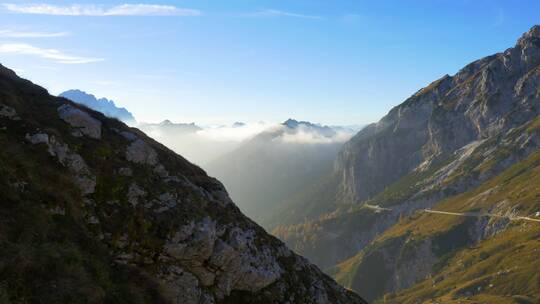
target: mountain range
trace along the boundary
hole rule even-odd
[[[285,223],[284,219],[289,218],[292,224],[305,217],[305,211],[296,210],[292,207],[305,190],[318,183],[321,177],[332,171],[333,162],[342,146],[361,127],[325,126],[311,122],[289,119],[278,125],[261,123],[251,124],[236,122],[229,126],[225,125],[210,127],[202,127],[192,123],[174,123],[169,120],[165,120],[159,123],[138,123],[137,127],[153,138],[183,156],[190,161],[200,165],[211,175],[222,181],[236,203],[244,213],[269,230],[280,224]],[[101,108],[85,101],[92,94],[68,94],[72,100],[97,111]],[[322,206],[322,211],[330,211],[332,206]],[[67,92],[81,92],[76,89]]]
[[[282,242],[266,233],[261,227],[243,215],[231,200],[221,183],[199,168],[136,129],[65,98],[50,96],[46,90],[18,76],[12,71],[0,65],[0,169],[0,281],[0,302],[6,303],[238,303],[366,303],[359,296],[341,287],[316,267],[287,248]]]
[[[211,128],[198,126],[194,123],[174,123],[168,120],[158,123],[140,123],[137,127],[176,152],[182,155],[192,162],[204,166],[213,160],[228,152],[232,151],[240,145],[240,140],[224,137],[213,138],[210,133],[214,132],[218,133],[233,129],[242,129],[248,127],[242,126],[219,126]]]
[[[87,107],[96,111],[100,112],[109,117],[118,119],[128,124],[132,125],[136,124],[136,120],[132,113],[131,113],[126,109],[121,107],[117,107],[113,101],[106,98],[97,98],[93,95],[80,90],[67,90],[58,96],[63,97],[83,105]]]
[[[269,230],[283,214],[291,211],[289,201],[299,192],[317,182],[320,178],[332,170],[333,162],[343,143],[353,135],[353,131],[345,128],[336,128],[293,119],[289,119],[281,124],[270,128],[243,142],[236,148],[204,166],[208,173],[222,181],[239,207],[249,216]]]
[[[125,125],[133,116],[113,103],[73,89],[67,98],[50,96],[47,91],[0,65],[0,177],[0,212],[4,215],[0,224],[0,302],[76,302],[82,299],[94,303],[367,303],[359,294],[371,303],[538,303],[540,296],[540,179],[540,26],[535,26],[521,36],[513,47],[468,64],[453,75],[445,75],[424,87],[392,109],[377,122],[358,130],[290,119],[278,125],[238,123],[210,128],[166,121],[156,124],[138,124],[141,130]],[[199,162],[208,173],[189,161]]]
[[[540,297],[539,277],[536,271],[540,258],[540,190],[537,186],[540,172],[540,26],[534,26],[517,41],[516,45],[500,53],[472,62],[452,76],[446,75],[423,88],[392,110],[378,122],[364,128],[343,146],[324,182],[304,193],[295,210],[321,210],[316,213],[307,213],[302,221],[282,223],[272,231],[296,251],[306,256],[347,287],[362,294],[369,301],[385,303],[536,303]],[[333,210],[323,211],[332,205]]]

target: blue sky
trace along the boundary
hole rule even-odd
[[[235,0],[159,1],[66,1],[32,2],[16,0],[0,4],[0,62],[56,94],[68,89],[76,88],[113,99],[120,105],[129,108],[140,121],[157,121],[168,119],[178,122],[225,123],[236,121],[283,121],[290,117],[329,124],[362,124],[374,121],[419,89],[445,74],[452,74],[471,61],[513,46],[517,38],[534,24],[540,23],[540,1],[455,0],[397,1],[290,0],[286,1]]]

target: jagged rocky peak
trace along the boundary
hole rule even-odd
[[[313,123],[308,121],[300,121],[290,118],[281,124],[286,127],[285,131],[288,132],[299,132],[299,131],[311,133],[315,133],[321,136],[326,137],[331,137],[336,135],[336,130],[332,127],[331,127],[317,123]]]
[[[299,127],[297,126],[316,127],[321,127],[321,125],[319,124],[315,124],[308,121],[300,121],[290,118],[281,124],[283,125],[293,129]]]
[[[523,35],[518,41],[518,45],[524,46],[528,44],[529,43],[538,43],[538,38],[539,40],[540,38],[540,25],[534,25],[530,30],[523,34]],[[538,48],[538,44],[536,45]]]
[[[197,125],[193,122],[189,123],[175,123],[168,119],[166,119],[158,123],[141,123],[137,125],[145,131],[149,128],[152,129],[158,129],[162,131],[179,132],[195,132],[203,129]]]
[[[5,279],[0,294],[15,301],[32,298],[51,303],[76,301],[81,298],[90,299],[93,304],[119,300],[134,303],[344,303],[366,303],[358,296],[342,288],[308,261],[292,252],[286,246],[243,215],[231,200],[220,182],[136,129],[66,99],[51,96],[44,89],[16,76],[4,67],[0,67],[0,143],[8,149],[0,149],[0,211],[12,220],[0,222],[0,237],[2,244],[0,255],[0,272]]]
[[[299,122],[297,120],[291,118],[287,119],[284,123],[283,121],[283,125],[288,126],[286,127],[294,128],[298,126]]]
[[[540,26],[537,25],[533,27],[519,39],[516,48],[521,50],[521,57],[523,61],[527,66],[524,68],[529,68],[537,65],[540,61]]]
[[[106,98],[97,98],[92,94],[76,89],[72,89],[74,90],[69,90],[62,93],[58,96],[66,98],[77,103],[81,104],[94,110],[100,112],[109,117],[116,118],[126,123],[133,124],[137,123],[132,113],[130,113],[126,108],[117,107],[114,101],[110,100]]]
[[[341,189],[346,201],[362,201],[374,195],[423,163],[434,163],[473,141],[490,137],[519,125],[538,114],[537,106],[538,98],[537,89],[540,82],[540,55],[539,26],[535,26],[518,40],[517,44],[504,52],[483,58],[468,65],[453,76],[446,75],[417,92],[400,105],[394,108],[378,122],[363,129],[345,145],[335,165],[336,174],[342,178]]]

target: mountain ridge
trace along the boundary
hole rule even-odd
[[[423,228],[416,218],[424,219],[423,210],[443,206],[440,210],[459,212],[444,205],[445,201],[471,191],[523,162],[540,147],[537,130],[540,96],[540,26],[535,26],[520,37],[514,47],[471,63],[452,76],[446,75],[428,85],[394,108],[377,123],[367,126],[345,144],[335,163],[333,177],[337,185],[320,191],[335,193],[334,200],[327,202],[336,206],[335,210],[293,225],[284,225],[274,229],[274,234],[285,240],[288,245],[328,271],[342,283],[364,294],[368,300],[382,299],[385,295],[402,292],[405,300],[408,290],[416,284],[447,269],[442,259],[449,258],[475,244],[482,246],[492,236],[486,232],[493,225],[503,234],[514,226],[504,224],[504,219],[491,219],[488,225],[481,225],[482,221],[472,219],[461,225],[453,223],[448,227],[436,226],[431,233],[424,233],[421,240],[400,227],[408,220]],[[522,206],[516,203],[482,207],[498,209],[503,213],[524,208],[531,210],[539,207],[530,202]],[[436,244],[443,236],[456,243],[454,247],[438,248]],[[453,200],[463,208],[474,209],[475,200],[468,201]],[[385,274],[373,280],[367,276],[377,269],[383,269]],[[477,230],[463,234],[461,238],[450,229],[454,224],[459,231]],[[398,236],[388,237],[389,231],[403,231]],[[442,215],[431,214],[430,223]],[[454,296],[456,301],[466,296],[462,294]],[[450,293],[441,289],[441,296]],[[407,301],[416,303],[410,296]],[[487,239],[479,236],[486,233]]]
[[[0,151],[0,183],[2,187],[0,211],[9,220],[0,222],[0,298],[15,301],[74,302],[84,299],[91,303],[139,302],[168,303],[282,303],[286,301],[308,303],[365,303],[360,297],[342,288],[317,268],[292,252],[282,243],[243,215],[229,198],[221,183],[137,129],[128,127],[119,121],[65,99],[52,96],[44,89],[18,77],[7,68],[0,66],[0,142],[5,148]]]
[[[103,97],[98,99],[92,94],[87,93],[81,90],[76,89],[72,89],[61,93],[59,96],[66,98],[75,102],[86,106],[92,109],[102,113],[106,116],[119,119],[124,122],[132,125],[136,123],[136,120],[132,113],[125,108],[121,107],[117,107],[114,101],[108,99]]]

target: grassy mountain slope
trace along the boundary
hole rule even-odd
[[[355,257],[337,266],[334,274],[338,281],[359,291],[365,291],[368,298],[380,297],[384,292],[384,288],[374,291],[362,283],[367,270],[387,267],[389,263],[395,263],[397,272],[389,271],[379,286],[389,286],[396,277],[403,276],[409,267],[421,263],[428,267],[419,282],[400,292],[384,297],[388,303],[414,303],[437,300],[446,303],[468,298],[472,302],[507,303],[515,299],[517,304],[521,298],[540,299],[540,278],[536,272],[540,255],[540,217],[537,213],[540,209],[540,150],[471,191],[448,198],[436,204],[432,210],[465,214],[469,216],[430,213],[423,211],[418,211],[409,217],[403,219],[386,231]],[[429,248],[424,248],[424,244],[429,244]]]

